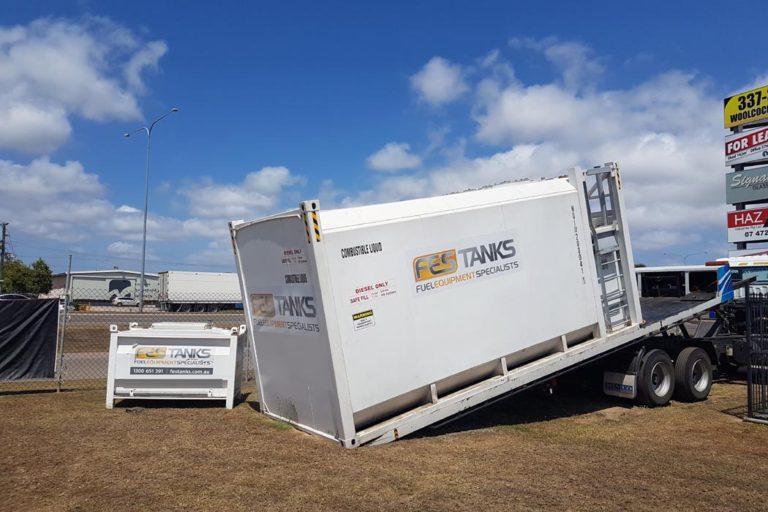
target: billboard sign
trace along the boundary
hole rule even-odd
[[[759,88],[739,93],[724,99],[724,127],[729,128],[768,119],[768,87],[764,86]]]
[[[759,209],[750,209],[728,212],[727,216],[728,236],[728,242],[732,243],[741,242],[754,242],[768,240],[768,208],[761,208]]]
[[[768,200],[768,167],[761,167],[748,170],[729,173],[725,175],[726,187],[726,203],[731,204]]]
[[[726,136],[725,141],[725,157],[726,165],[730,166],[749,163],[768,159],[768,127],[764,127],[756,130],[738,133]]]

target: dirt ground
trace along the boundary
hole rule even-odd
[[[746,390],[742,383],[718,383],[707,402],[647,409],[580,391],[561,394],[552,400],[531,392],[504,400],[439,429],[389,445],[346,450],[262,416],[249,401],[229,411],[219,407],[192,408],[173,404],[144,403],[141,411],[123,408],[105,410],[103,390],[0,396],[0,497],[0,510],[17,511],[291,510],[408,511],[558,509],[583,510],[650,509],[765,510],[768,483],[768,427],[741,422]]]

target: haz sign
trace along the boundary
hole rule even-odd
[[[768,119],[768,87],[764,86],[753,90],[743,92],[733,96],[724,99],[724,128],[730,128],[767,119]]]
[[[768,208],[759,208],[728,212],[727,222],[728,228],[728,242],[732,243],[739,242],[754,242],[768,240]]]
[[[726,165],[730,166],[764,160],[768,159],[768,126],[757,130],[730,135],[725,137],[725,157]]]

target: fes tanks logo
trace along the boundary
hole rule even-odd
[[[311,320],[317,317],[317,310],[314,297],[299,295],[277,295],[269,293],[256,293],[251,295],[252,310],[255,322],[257,328],[268,328],[278,331],[285,331],[320,332],[319,325]]]
[[[459,249],[449,249],[416,257],[412,263],[414,279],[416,283],[415,290],[417,294],[451,286],[468,281],[485,278],[509,272],[519,268],[519,262],[515,257],[517,253],[514,240],[509,238],[486,243],[470,246]]]
[[[186,347],[136,347],[134,355],[134,363],[144,365],[185,366],[208,366],[212,365],[211,357],[212,357],[211,348]]]

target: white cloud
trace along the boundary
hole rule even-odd
[[[7,161],[0,161],[0,218],[13,222],[13,230],[55,240],[79,240],[86,237],[89,229],[88,222],[108,216],[113,212],[110,204],[102,198],[106,191],[96,175],[86,173],[79,162],[54,163],[45,158],[35,160],[26,166]]]
[[[116,258],[140,258],[143,226],[142,211],[129,205],[114,205],[107,198],[108,191],[97,175],[86,172],[80,162],[56,163],[44,156],[26,165],[0,160],[0,219],[10,222],[15,239],[54,241],[64,252],[67,248],[80,247],[80,252],[103,251]],[[157,260],[157,252],[178,251],[179,242],[186,241],[190,249],[183,255],[171,255],[169,259],[215,265],[229,265],[231,261],[227,222],[233,217],[253,218],[274,209],[292,192],[288,187],[304,182],[303,178],[292,175],[285,167],[268,167],[245,176],[242,182],[230,184],[214,183],[208,179],[201,187],[188,186],[182,194],[188,194],[191,217],[175,218],[150,213],[147,223],[148,259]],[[202,242],[208,245],[201,252],[194,248]],[[208,201],[195,201],[204,196]],[[226,201],[233,201],[228,209]]]
[[[142,244],[136,243],[137,244],[120,241],[116,241],[109,244],[106,249],[108,254],[114,255],[120,259],[135,258],[138,262],[142,255]],[[155,252],[151,247],[147,247],[146,252],[146,260],[150,261],[159,260]]]
[[[139,93],[145,93],[146,88],[141,76],[143,71],[147,69],[157,70],[158,66],[159,60],[168,50],[167,44],[163,41],[154,41],[147,44],[132,56],[126,65],[124,72],[126,80],[131,89]]]
[[[433,106],[437,106],[452,102],[457,99],[469,89],[464,77],[464,72],[461,66],[452,63],[441,57],[437,56],[429,60],[422,69],[410,78],[412,88],[418,93],[420,98]]]
[[[286,167],[265,167],[260,170],[246,174],[241,182],[221,183],[208,178],[186,184],[178,193],[185,199],[187,211],[192,216],[180,222],[179,230],[186,236],[203,237],[216,239],[228,237],[228,221],[240,219],[252,219],[271,211],[283,201],[285,192],[293,185],[302,185],[305,181],[304,177],[293,175]]]
[[[91,17],[80,21],[45,18],[36,20],[25,26],[0,27],[0,148],[16,150],[36,154],[45,154],[54,150],[67,140],[71,132],[70,117],[77,116],[96,121],[141,119],[141,114],[135,94],[145,91],[140,75],[146,68],[156,68],[158,60],[166,51],[165,43],[158,41],[143,44],[127,29],[106,19]],[[121,66],[125,68],[125,86],[113,71]]]
[[[181,194],[187,198],[190,212],[194,217],[201,217],[205,219],[224,219],[229,220],[253,217],[274,207],[278,204],[281,192],[287,187],[304,183],[304,178],[294,175],[285,167],[265,167],[258,171],[248,173],[242,183],[220,184],[208,179],[189,185],[181,190]]]
[[[410,152],[410,145],[406,143],[389,142],[382,148],[367,158],[366,162],[369,167],[375,170],[389,172],[416,168],[421,165],[421,157]]]
[[[578,89],[585,86],[591,86],[601,77],[604,71],[604,67],[598,60],[591,58],[592,50],[582,43],[571,41],[561,42],[554,38],[539,40],[520,38],[515,38],[509,41],[512,48],[535,50],[540,53],[561,72],[563,83],[567,89]]]
[[[185,262],[197,265],[210,265],[218,267],[231,266],[234,272],[234,257],[231,243],[228,238],[222,238],[217,240],[213,240],[208,243],[205,248],[197,252],[192,253],[185,258]]]
[[[67,140],[71,132],[71,126],[68,120],[64,109],[53,107],[43,108],[27,103],[2,103],[2,93],[0,93],[0,147],[16,149],[23,152],[44,154],[53,151]]]
[[[12,222],[14,231],[32,235],[36,237],[70,243],[78,241],[107,236],[136,241],[142,239],[143,215],[136,215],[141,211],[126,205],[116,207],[106,199],[107,191],[96,174],[87,173],[81,163],[74,161],[58,164],[44,157],[34,160],[27,166],[0,159],[0,219]],[[149,240],[169,240],[192,236],[185,231],[183,222],[177,219],[150,214],[147,226]]]
[[[527,50],[554,64],[556,74],[545,83],[527,84],[515,78],[512,68],[497,51],[487,55],[476,69],[475,103],[467,113],[477,122],[473,140],[481,145],[500,148],[483,156],[467,159],[462,151],[447,153],[445,163],[418,171],[408,176],[382,176],[363,192],[341,192],[326,184],[326,189],[335,191],[337,204],[350,205],[396,200],[452,192],[508,180],[556,176],[571,166],[589,167],[613,160],[621,164],[623,188],[635,250],[659,253],[666,251],[684,253],[707,249],[712,251],[724,248],[726,207],[723,195],[723,137],[720,96],[711,92],[709,81],[689,72],[671,69],[626,88],[598,89],[596,80],[604,71],[602,62],[584,44],[554,41],[528,41],[513,43],[518,49]],[[461,137],[453,144],[460,149]]]

